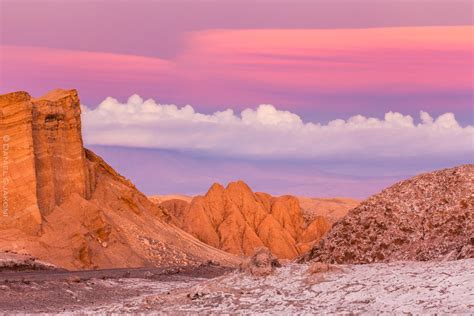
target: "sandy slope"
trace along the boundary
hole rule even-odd
[[[306,217],[310,219],[314,218],[318,216],[323,216],[327,218],[331,223],[335,222],[346,215],[349,210],[356,207],[359,203],[359,201],[354,199],[348,198],[324,198],[306,197],[298,196],[299,203]]]

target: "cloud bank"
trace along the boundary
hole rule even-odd
[[[297,114],[287,111],[282,111],[269,104],[263,104],[254,109],[249,108],[237,113],[230,109],[209,114],[197,113],[191,105],[181,106],[160,104],[151,99],[144,100],[135,93],[124,104],[111,97],[107,98],[94,109],[83,106],[83,129],[86,145],[107,145],[164,149],[186,151],[196,151],[211,155],[271,159],[326,159],[346,161],[355,160],[416,159],[435,159],[454,156],[463,157],[472,161],[474,153],[474,126],[460,126],[453,113],[446,113],[435,118],[428,113],[422,111],[416,121],[412,116],[394,112],[387,112],[383,119],[358,115],[345,119],[337,119],[324,124],[316,122],[304,122]]]

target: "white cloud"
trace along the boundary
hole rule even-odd
[[[161,105],[150,99],[144,101],[139,95],[132,95],[125,104],[109,96],[94,111],[83,106],[83,130],[87,144],[124,146],[184,150],[200,150],[211,154],[244,156],[249,157],[294,158],[353,159],[405,158],[422,157],[427,158],[474,154],[474,126],[461,127],[452,113],[446,113],[435,119],[426,112],[420,112],[420,122],[416,123],[412,116],[394,112],[388,112],[383,119],[373,118],[357,115],[346,120],[340,119],[324,124],[313,122],[306,123],[297,115],[288,111],[281,111],[270,105],[261,105],[254,109],[245,109],[239,115],[230,109],[209,114],[198,113],[189,105],[180,108],[175,105]]]

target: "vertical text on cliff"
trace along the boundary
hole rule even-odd
[[[9,135],[4,135],[2,139],[3,142],[2,147],[2,204],[2,215],[7,218],[8,214],[9,204],[8,197],[8,185],[10,180],[9,177],[9,153],[10,145],[9,143],[10,139]]]

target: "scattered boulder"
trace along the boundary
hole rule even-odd
[[[79,283],[83,280],[77,275],[73,275],[69,277],[68,277],[67,281],[70,283]]]
[[[464,245],[458,253],[455,259],[466,258],[474,258],[474,236],[470,238],[470,244]]]
[[[319,273],[328,272],[330,269],[330,265],[326,263],[316,262],[315,262],[311,264],[308,270],[309,273],[311,274],[315,274]]]
[[[308,271],[308,273],[311,274],[316,274],[323,273],[331,271],[342,271],[342,269],[334,265],[329,264],[321,262],[314,262],[309,266]]]
[[[246,262],[241,265],[241,270],[254,276],[267,276],[273,273],[276,267],[281,267],[281,265],[277,258],[273,256],[273,255],[269,249],[265,247],[260,247],[262,248],[257,249],[254,253]]]
[[[205,292],[200,290],[198,290],[191,293],[188,293],[187,296],[190,300],[198,300],[204,298],[208,293]]]
[[[150,271],[146,271],[144,274],[144,277],[147,279],[151,279],[155,277],[155,274]]]

